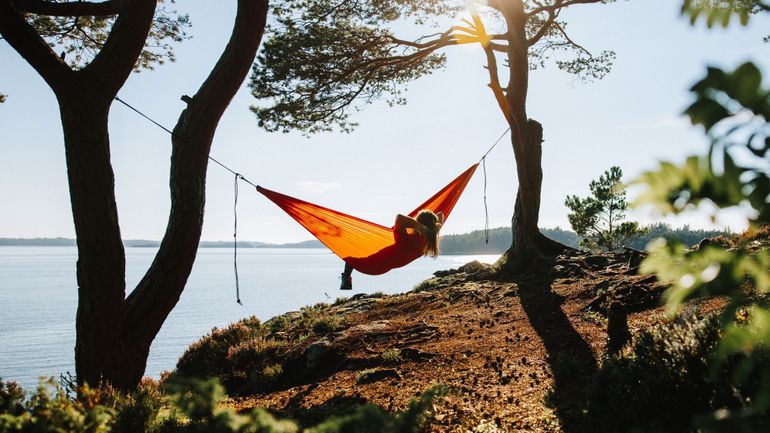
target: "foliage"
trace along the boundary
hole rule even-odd
[[[94,390],[87,388],[80,389],[80,398],[76,400],[68,398],[66,392],[52,379],[41,383],[33,396],[28,400],[21,402],[20,397],[22,391],[18,388],[11,392],[10,407],[5,404],[0,409],[0,433],[33,432],[68,432],[106,433],[110,432],[110,425],[115,413],[109,408],[98,404],[98,393]],[[9,395],[4,391],[2,399],[6,399]]]
[[[0,414],[8,414],[14,416],[20,415],[24,409],[23,403],[24,401],[24,391],[14,382],[4,382],[0,378]]]
[[[272,386],[283,371],[282,366],[274,361],[287,349],[286,340],[269,334],[271,328],[261,325],[258,319],[252,317],[232,324],[222,329],[214,328],[212,332],[191,345],[178,361],[174,376],[192,378],[216,378],[233,394],[262,389]]]
[[[527,66],[541,67],[557,52],[556,66],[580,79],[600,78],[610,71],[615,53],[605,52],[595,56],[567,36],[565,23],[557,18],[561,9],[576,2],[548,0],[511,5],[511,9],[522,8],[524,28],[508,29],[509,34],[524,33],[528,39],[525,45],[509,42],[505,32],[488,36],[479,16],[475,14],[475,3],[486,12],[485,17],[500,24],[518,22],[516,18],[504,19],[503,13],[517,13],[493,8],[483,1],[440,0],[368,0],[353,2],[333,0],[285,0],[271,5],[274,19],[270,25],[268,38],[254,66],[250,84],[253,96],[261,103],[252,107],[261,127],[271,131],[301,130],[308,133],[338,129],[349,133],[356,125],[349,116],[373,101],[384,98],[390,105],[405,104],[403,93],[406,84],[445,66],[445,55],[439,51],[449,46],[476,43],[487,49],[500,51],[524,49],[524,55],[530,57]],[[458,20],[468,4],[475,22]],[[586,0],[578,3],[608,3],[615,0]],[[496,62],[493,53],[487,60]],[[447,25],[443,31],[436,28]]]
[[[729,72],[715,67],[708,68],[706,75],[691,88],[695,101],[685,110],[693,124],[703,126],[711,141],[708,154],[690,156],[683,164],[661,163],[657,170],[643,174],[640,181],[647,188],[639,203],[651,203],[664,212],[678,213],[692,209],[705,202],[717,209],[738,207],[745,210],[753,227],[761,227],[770,223],[770,183],[768,159],[770,152],[770,91],[763,86],[762,74],[757,66],[748,62]],[[754,251],[744,247],[729,249],[722,246],[713,246],[688,252],[675,243],[661,242],[652,249],[650,257],[643,263],[643,270],[656,273],[662,279],[673,282],[667,297],[668,309],[673,312],[687,299],[724,294],[729,296],[730,302],[721,317],[723,335],[714,351],[713,369],[721,368],[732,356],[741,355],[743,360],[735,371],[735,379],[744,384],[753,384],[758,388],[749,396],[751,405],[738,411],[722,409],[699,419],[701,427],[710,431],[765,431],[770,409],[770,363],[767,358],[770,329],[770,310],[767,302],[770,285],[770,259],[766,250]],[[721,23],[727,25],[730,15],[739,15],[744,23],[750,15],[746,13],[746,5],[760,7],[756,11],[769,9],[758,2],[723,1],[707,3],[712,7],[719,6],[721,12],[710,9],[709,14],[721,13]],[[699,15],[688,9],[694,2],[686,2],[684,10],[694,21]]]
[[[116,20],[117,16],[54,16],[31,14],[26,14],[27,19],[53,50],[61,49],[61,55],[73,68],[82,69],[92,60],[104,45]],[[174,4],[175,0],[159,0],[153,23],[141,54],[135,66],[137,72],[143,69],[153,69],[155,64],[162,64],[166,61],[175,61],[173,44],[189,38],[185,30],[191,26],[188,15],[179,13],[168,6]]]
[[[321,303],[302,308],[300,314],[295,316],[287,315],[277,316],[262,325],[256,317],[247,318],[221,329],[214,328],[210,333],[191,345],[179,359],[174,375],[182,377],[217,378],[231,394],[242,394],[247,392],[262,391],[274,386],[283,375],[283,365],[278,361],[290,349],[290,344],[297,343],[314,334],[326,334],[336,332],[346,327],[347,323],[344,317],[335,311],[328,304]]]
[[[225,397],[224,388],[214,380],[203,381],[192,379],[180,379],[167,385],[165,390],[171,394],[170,399],[174,406],[180,410],[188,421],[182,425],[176,425],[169,432],[190,433],[294,433],[298,431],[296,424],[287,420],[277,420],[267,412],[261,409],[255,409],[245,414],[236,414],[234,410],[221,403]]]
[[[642,250],[646,248],[649,243],[659,238],[673,239],[681,243],[688,248],[697,244],[704,239],[713,238],[723,238],[731,235],[731,233],[723,230],[715,230],[697,229],[686,226],[674,228],[668,224],[660,223],[644,226],[644,233],[643,233],[627,242],[629,247]]]
[[[176,373],[182,376],[204,378],[221,376],[229,372],[227,360],[231,348],[260,335],[261,325],[257,317],[250,317],[221,329],[215,328],[210,333],[191,345],[180,358],[176,367]]]
[[[510,246],[512,236],[510,227],[491,228],[488,233],[490,242],[485,242],[485,231],[479,230],[464,234],[442,235],[442,254],[496,254],[505,252]],[[627,242],[628,246],[637,249],[644,249],[649,242],[660,237],[676,239],[688,247],[698,244],[702,239],[730,235],[730,233],[720,230],[708,230],[691,228],[687,225],[675,228],[666,223],[658,223],[643,227],[645,231]],[[579,247],[582,238],[572,231],[557,228],[540,228],[542,234],[565,245],[575,248]]]
[[[383,361],[387,363],[391,363],[396,362],[401,360],[401,351],[396,348],[389,348],[383,352],[380,356]]]
[[[724,27],[728,26],[733,16],[737,16],[740,21],[743,25],[747,24],[751,15],[764,11],[770,10],[770,6],[761,0],[684,0],[682,8],[682,13],[690,17],[691,24],[695,24],[699,18],[705,18],[708,27],[718,24]]]
[[[296,433],[300,429],[294,421],[277,419],[265,410],[255,409],[246,413],[236,413],[224,403],[225,395],[224,389],[215,379],[207,380],[176,378],[160,389],[154,384],[147,384],[134,393],[124,394],[108,389],[93,390],[88,388],[78,388],[78,397],[74,399],[68,397],[65,391],[52,380],[43,383],[29,399],[25,399],[23,391],[12,383],[0,383],[0,433],[54,432],[62,433]],[[363,405],[348,415],[331,417],[305,432],[342,433],[360,431],[394,433],[419,431],[433,411],[433,404],[447,394],[447,387],[437,386],[426,391],[420,398],[411,401],[406,411],[391,414],[372,404]]]
[[[344,322],[341,316],[333,315],[329,315],[318,318],[314,322],[312,328],[314,333],[319,334],[326,334],[335,332],[342,328],[344,324]]]
[[[643,431],[670,432],[696,431],[692,425],[693,417],[707,411],[718,409],[740,410],[746,407],[756,387],[748,382],[735,381],[730,373],[734,368],[734,363],[724,364],[714,372],[710,357],[720,342],[718,319],[713,316],[704,318],[688,315],[671,322],[656,326],[640,334],[632,348],[606,358],[588,393],[588,410],[596,425],[596,431],[609,432]],[[625,403],[618,405],[619,400]]]
[[[351,415],[333,417],[306,431],[308,433],[353,433],[360,432],[383,433],[414,433],[419,432],[432,413],[434,402],[450,393],[447,387],[439,385],[431,388],[426,391],[417,399],[412,400],[405,411],[393,415],[372,404],[364,405]]]
[[[568,196],[564,202],[571,212],[568,216],[568,220],[578,236],[583,238],[579,245],[592,249],[612,251],[624,245],[624,243],[645,231],[635,222],[624,221],[627,206],[625,185],[621,182],[622,170],[616,165],[607,170],[598,180],[591,181],[590,186],[592,196],[584,198],[576,196]]]

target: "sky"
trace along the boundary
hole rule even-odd
[[[704,74],[707,64],[730,68],[750,59],[758,63],[766,76],[770,73],[770,45],[761,41],[770,31],[770,17],[755,17],[750,26],[708,30],[702,25],[692,27],[679,14],[679,0],[630,0],[608,5],[576,5],[563,13],[572,38],[592,51],[613,50],[618,54],[612,71],[605,79],[585,84],[552,66],[531,72],[527,112],[544,126],[541,227],[568,226],[564,199],[569,194],[588,195],[588,183],[614,164],[620,166],[629,181],[661,160],[682,161],[686,155],[705,151],[707,142],[700,128],[691,126],[681,113],[690,100],[687,89]],[[406,106],[391,107],[379,101],[353,117],[360,125],[352,134],[326,133],[305,137],[298,133],[268,133],[260,129],[248,106],[256,103],[244,84],[223,117],[213,143],[212,155],[256,184],[389,226],[398,212],[408,212],[481,157],[507,127],[487,86],[484,55],[479,46],[449,47],[447,67],[409,85]],[[10,95],[0,107],[0,237],[74,237],[61,128],[55,96],[40,77],[4,41],[0,40],[0,92]],[[169,207],[168,174],[171,142],[167,134],[119,104],[113,104],[109,123],[119,216],[123,239],[161,239],[166,226]],[[175,5],[191,16],[193,38],[175,47],[177,61],[132,76],[118,95],[167,127],[173,127],[184,105],[179,97],[193,94],[215,63],[230,34],[236,3],[186,0]],[[239,239],[281,243],[311,239],[309,234],[264,197],[242,183],[238,205]],[[506,137],[487,157],[487,196],[491,227],[509,226],[517,187],[511,142]],[[233,222],[233,176],[212,163],[209,169],[203,240],[232,240]],[[444,233],[463,233],[484,227],[483,178],[479,170],[445,226]],[[702,212],[667,221],[699,227],[713,226]],[[716,224],[741,230],[742,217],[728,214]],[[660,219],[646,208],[629,214],[644,224]]]

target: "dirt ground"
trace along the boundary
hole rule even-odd
[[[608,337],[606,316],[611,299],[621,305],[632,335],[666,318],[658,305],[663,286],[652,277],[636,275],[640,255],[631,251],[621,254],[559,256],[546,270],[506,279],[495,275],[486,264],[472,263],[432,278],[410,293],[391,296],[356,296],[334,307],[344,316],[348,327],[332,335],[311,337],[299,349],[307,359],[307,367],[319,372],[310,381],[274,392],[235,399],[229,403],[240,409],[263,407],[310,425],[330,413],[344,413],[346,407],[369,401],[389,410],[403,409],[409,400],[435,384],[444,384],[456,390],[436,407],[436,415],[427,429],[436,432],[477,431],[543,432],[574,431],[568,423],[580,422],[579,403],[581,392],[605,353]]]

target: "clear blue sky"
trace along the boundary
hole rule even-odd
[[[545,125],[541,226],[567,226],[564,196],[587,193],[587,183],[612,165],[620,165],[629,180],[661,159],[680,160],[687,154],[705,149],[704,135],[679,115],[690,99],[686,89],[702,75],[707,64],[731,67],[752,58],[768,73],[770,45],[761,42],[770,29],[768,17],[756,18],[748,28],[715,29],[693,28],[678,14],[680,0],[633,0],[609,5],[575,6],[565,14],[573,38],[592,50],[610,49],[618,52],[614,70],[606,79],[585,85],[553,67],[531,73],[528,114]],[[392,108],[383,103],[373,104],[355,118],[361,123],[353,134],[328,133],[305,138],[298,134],[269,134],[259,129],[248,107],[253,101],[245,85],[226,112],[215,138],[212,155],[230,165],[258,184],[388,225],[397,213],[409,210],[479,158],[506,127],[488,88],[483,55],[478,46],[450,48],[447,68],[410,85],[407,106]],[[10,96],[0,107],[2,150],[0,168],[0,237],[74,236],[57,104],[51,90],[4,41],[0,41],[0,90]],[[116,103],[111,110],[112,155],[123,238],[160,239],[166,226],[169,203],[168,182],[169,136]],[[187,0],[176,5],[191,15],[193,39],[176,47],[178,62],[133,75],[119,95],[166,125],[173,126],[183,106],[179,96],[194,93],[216,59],[229,36],[236,3]],[[311,236],[268,201],[242,184],[239,206],[239,235],[242,239],[281,242],[305,240]],[[493,227],[509,225],[516,189],[512,150],[507,139],[490,155],[487,166],[490,220]],[[232,236],[232,176],[213,164],[209,170],[204,240],[227,240]],[[481,172],[473,180],[445,228],[446,233],[460,233],[484,227]],[[707,221],[692,215],[677,222],[701,226]],[[644,211],[634,214],[644,223],[652,220]],[[739,219],[728,217],[726,223],[738,228]]]

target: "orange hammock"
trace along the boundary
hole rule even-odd
[[[276,204],[309,231],[334,253],[359,272],[372,275],[378,275],[407,264],[423,255],[423,247],[419,243],[407,242],[398,245],[395,241],[393,229],[311,203],[272,191],[258,186],[257,190]],[[407,215],[414,218],[420,210],[425,209],[443,213],[447,219],[477,167],[478,163],[472,166],[426,201]]]

